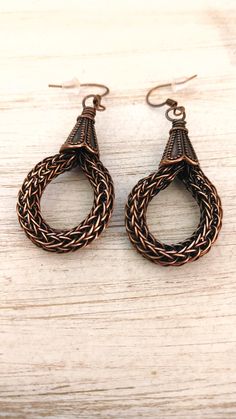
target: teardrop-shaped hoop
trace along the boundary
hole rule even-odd
[[[94,125],[94,119],[95,111],[90,108],[85,108],[82,114],[78,119],[66,142],[61,148],[61,152],[45,159],[34,167],[29,173],[23,183],[18,195],[17,208],[18,218],[21,226],[30,240],[35,244],[45,250],[52,252],[65,253],[77,250],[86,246],[99,236],[106,227],[112,214],[114,198],[114,188],[112,179],[108,171],[100,161]],[[86,218],[77,226],[69,230],[60,230],[52,228],[43,218],[40,207],[40,201],[44,190],[49,183],[55,178],[61,174],[77,166],[81,168],[91,184],[94,192],[94,201],[90,212]]]
[[[140,180],[129,195],[126,207],[126,229],[131,242],[142,256],[155,263],[165,266],[180,266],[190,261],[194,261],[207,253],[217,238],[222,224],[222,219],[223,213],[220,199],[216,189],[205,175],[201,169],[195,152],[189,138],[184,119],[173,119],[173,124],[167,144],[158,170],[146,177]],[[199,205],[201,214],[199,224],[195,232],[188,238],[184,241],[176,244],[165,244],[154,237],[149,230],[146,218],[147,208],[149,203],[160,191],[165,189],[175,178],[179,178],[187,189],[189,190]]]

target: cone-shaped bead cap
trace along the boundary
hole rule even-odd
[[[194,165],[199,165],[197,157],[190,140],[188,136],[188,131],[185,126],[186,122],[182,120],[174,120],[172,128],[170,131],[170,136],[164,151],[160,164],[160,166],[170,165],[181,161],[185,161],[189,164]]]
[[[85,148],[89,151],[95,154],[99,155],[99,151],[97,139],[94,125],[95,121],[94,119],[96,112],[94,108],[90,107],[85,107],[81,115],[77,118],[77,122],[69,135],[66,141],[61,147],[60,151],[62,152],[81,148]]]

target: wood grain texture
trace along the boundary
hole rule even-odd
[[[235,1],[197,1],[114,0],[20,1],[0,2],[1,108],[1,167],[0,336],[0,416],[6,418],[117,418],[236,418],[236,242],[235,227],[236,205],[235,184],[236,140],[235,97],[236,78],[235,71]],[[164,109],[150,109],[144,102],[145,93],[153,84],[196,73],[199,78],[184,89],[171,95],[186,107],[190,136],[204,172],[217,187],[223,203],[224,221],[220,237],[210,253],[197,262],[176,269],[157,267],[136,253],[129,242],[124,229],[124,207],[129,192],[138,180],[157,168],[171,127],[164,117]],[[97,115],[96,126],[102,161],[112,174],[116,189],[115,210],[109,229],[89,247],[76,253],[64,255],[49,254],[35,247],[24,235],[18,224],[15,211],[16,197],[25,175],[36,163],[45,157],[56,153],[73,126],[80,109],[82,93],[48,89],[46,84],[68,79],[75,75],[83,82],[95,81],[108,84],[112,92],[106,100],[107,111]],[[69,227],[75,225],[87,214],[92,202],[92,191],[83,176],[75,170],[56,179],[45,191],[42,204],[45,217],[54,227]],[[199,213],[195,202],[179,184],[174,184],[150,203],[148,215],[150,229],[163,240],[179,240],[190,234],[197,224]],[[159,91],[160,99],[171,92]]]

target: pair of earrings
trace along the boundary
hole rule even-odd
[[[166,266],[180,266],[190,261],[194,261],[208,252],[218,236],[222,223],[222,208],[220,199],[215,188],[200,168],[198,160],[189,138],[185,118],[185,108],[179,105],[175,100],[169,99],[158,105],[150,101],[151,94],[158,88],[171,85],[166,85],[156,86],[147,93],[146,100],[150,106],[157,107],[167,105],[166,118],[172,122],[169,138],[160,163],[159,169],[138,182],[129,195],[125,211],[126,228],[130,241],[143,256],[153,262]],[[106,227],[112,214],[114,199],[114,188],[111,176],[100,160],[98,144],[94,125],[96,112],[106,110],[101,102],[103,97],[109,93],[109,89],[105,85],[95,84],[83,84],[104,89],[104,94],[90,94],[85,96],[82,102],[83,110],[66,141],[62,146],[59,153],[40,162],[29,172],[19,192],[17,206],[17,212],[20,224],[31,241],[45,250],[53,252],[64,253],[77,250],[86,246],[99,236]],[[182,242],[175,244],[166,244],[159,241],[151,234],[147,226],[146,215],[148,205],[152,198],[168,186],[177,177],[191,193],[199,205],[201,214],[199,224],[195,232],[188,238]],[[42,217],[40,207],[40,199],[45,188],[55,177],[73,168],[79,165],[92,185],[94,193],[94,200],[92,208],[87,217],[77,226],[68,231],[52,229]],[[93,106],[86,105],[88,99],[93,101]]]

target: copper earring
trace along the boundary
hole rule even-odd
[[[130,194],[128,200],[126,207],[126,228],[130,240],[137,250],[146,258],[155,263],[165,266],[180,266],[190,261],[194,261],[207,253],[216,239],[221,228],[223,212],[220,199],[215,188],[200,168],[198,160],[189,138],[185,118],[185,107],[179,106],[175,100],[169,99],[160,104],[155,104],[150,101],[150,96],[156,88],[169,86],[170,84],[157,86],[150,90],[146,96],[146,100],[149,105],[157,107],[168,104],[169,108],[166,112],[166,118],[172,122],[170,134],[158,171],[153,173],[139,181]],[[146,220],[146,214],[148,205],[152,198],[168,186],[176,178],[180,179],[184,185],[191,193],[199,205],[201,214],[199,224],[195,232],[188,238],[182,242],[175,244],[166,244],[159,241],[151,234],[148,228]],[[188,79],[180,83],[185,83]]]
[[[45,159],[36,165],[29,173],[23,183],[18,195],[17,210],[18,218],[21,226],[30,240],[35,244],[45,250],[52,252],[64,253],[77,250],[86,246],[99,236],[106,227],[112,214],[114,198],[114,189],[112,179],[108,171],[103,165],[99,158],[99,152],[96,134],[94,125],[96,112],[105,110],[105,108],[101,103],[101,98],[110,92],[106,86],[95,84],[86,84],[83,86],[93,86],[105,89],[103,94],[99,95],[92,94],[85,97],[83,101],[83,110],[66,141],[62,146],[59,153]],[[93,187],[94,193],[94,202],[91,210],[87,217],[77,226],[69,230],[57,230],[49,226],[43,219],[40,208],[40,200],[43,192],[46,187],[54,178],[63,173],[72,169],[77,165],[81,168]],[[93,99],[93,106],[86,106],[87,99]],[[63,87],[60,85],[50,85],[56,87]]]

